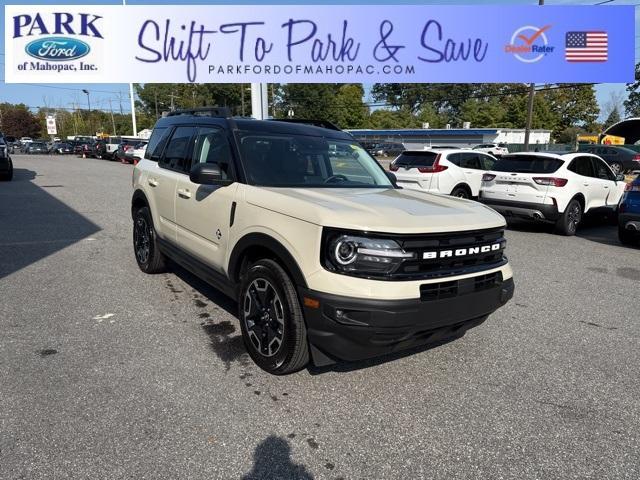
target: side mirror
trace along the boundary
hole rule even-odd
[[[617,174],[616,177],[616,181],[625,181],[625,175],[623,174]]]
[[[392,172],[388,171],[385,171],[386,174],[389,179],[395,188],[400,188],[397,184],[397,179],[396,175]]]
[[[218,164],[204,163],[198,163],[191,168],[190,173],[190,181],[196,184],[207,185],[228,185],[234,182],[232,180],[223,178],[223,174]]]

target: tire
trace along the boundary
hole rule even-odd
[[[582,219],[583,212],[582,211],[582,207],[579,201],[575,199],[572,199],[567,206],[564,212],[556,222],[555,231],[557,234],[567,236],[572,236],[576,234],[577,227]]]
[[[453,190],[450,195],[454,197],[468,199],[470,198],[470,194],[468,190],[464,187],[460,186],[456,186]]]
[[[134,254],[138,265],[141,270],[148,274],[163,273],[166,269],[166,259],[158,247],[157,238],[148,206],[137,209],[134,215],[133,236],[133,240]]]
[[[618,236],[621,243],[625,245],[632,245],[634,242],[634,235],[630,232],[625,229],[622,225],[619,225],[618,230]]]
[[[9,160],[9,168],[8,172],[5,173],[0,175],[0,181],[11,181],[13,178],[13,165],[11,160]]]
[[[269,259],[262,259],[251,265],[242,278],[239,299],[239,317],[244,344],[253,361],[262,369],[274,375],[290,374],[303,368],[309,363],[309,352],[306,327],[303,314],[295,287],[288,275],[278,263]]]
[[[617,162],[612,162],[610,165],[610,167],[613,173],[616,175],[623,173],[623,165]]]

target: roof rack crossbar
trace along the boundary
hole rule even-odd
[[[201,108],[181,109],[169,112],[168,112],[167,116],[188,115],[200,115],[205,116],[204,114],[208,114],[207,116],[215,117],[220,118],[224,118],[228,119],[232,117],[231,110],[227,107],[199,107]]]

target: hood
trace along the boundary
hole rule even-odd
[[[505,225],[505,219],[493,210],[477,202],[405,189],[293,188],[277,188],[248,186],[246,196],[247,203],[321,226],[367,231],[394,233],[432,233],[456,231],[464,231],[500,227]]]

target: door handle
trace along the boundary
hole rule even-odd
[[[189,190],[185,189],[178,189],[178,191],[177,192],[179,197],[187,199],[191,198],[191,193]]]
[[[148,183],[151,187],[155,187],[158,186],[159,182],[155,179],[148,179]]]
[[[585,186],[589,186],[591,184],[586,183],[582,184]]]

